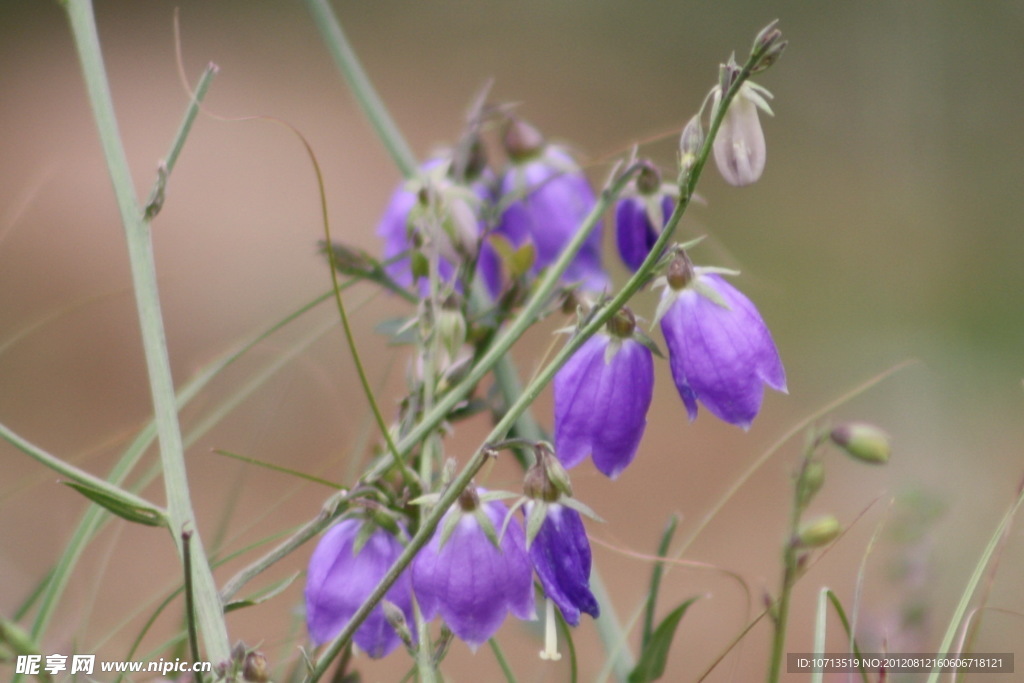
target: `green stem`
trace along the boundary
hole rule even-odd
[[[500,645],[495,638],[489,638],[488,644],[505,677],[506,683],[516,683],[516,678]]]
[[[416,159],[372,85],[342,29],[341,25],[327,0],[307,0],[307,5],[337,66],[341,71],[381,140],[404,177],[411,178],[417,173]]]
[[[158,177],[152,189],[146,203],[145,216],[147,220],[151,220],[159,211],[163,205],[167,180],[174,167],[200,108],[200,103],[204,98],[213,78],[218,71],[218,67],[211,63],[207,67],[201,76],[193,98],[179,127],[167,156],[158,169]]]
[[[773,622],[774,630],[768,679],[769,683],[778,683],[781,672],[792,590],[800,571],[800,557],[801,545],[799,540],[800,522],[807,500],[804,494],[806,487],[806,475],[815,450],[820,443],[820,439],[815,439],[808,445],[796,476],[790,519],[789,531],[784,550],[783,559],[784,568],[779,597],[775,604],[775,612]]]
[[[67,11],[92,108],[124,227],[158,434],[171,533],[180,557],[184,555],[180,534],[187,529],[193,529],[192,579],[196,598],[197,619],[205,642],[207,659],[217,663],[227,660],[230,654],[228,635],[212,574],[195,524],[188,486],[174,392],[159,302],[154,258],[148,224],[138,203],[126,156],[119,133],[97,33],[91,0],[66,0],[64,5]]]

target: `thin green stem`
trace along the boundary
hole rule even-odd
[[[769,683],[777,683],[781,674],[781,667],[784,656],[785,642],[792,591],[800,571],[800,563],[801,554],[804,549],[799,539],[801,519],[808,501],[806,494],[808,468],[822,440],[820,436],[810,441],[801,460],[795,479],[789,529],[783,552],[783,571],[780,593],[774,607],[773,623],[774,629],[768,678]]]
[[[488,644],[505,677],[506,683],[516,683],[516,678],[500,645],[495,638],[489,638]]]
[[[411,178],[415,175],[417,166],[415,158],[366,74],[342,29],[341,25],[327,0],[307,0],[307,5],[335,63],[342,72],[350,87],[387,150],[404,177]]]
[[[150,221],[160,210],[164,201],[165,190],[167,181],[174,167],[200,108],[200,103],[204,99],[213,78],[219,70],[215,64],[209,64],[201,76],[193,98],[179,127],[166,158],[158,169],[158,175],[145,206],[145,218]]]
[[[159,441],[171,533],[180,557],[184,553],[180,534],[187,529],[194,530],[193,578],[197,617],[204,640],[207,659],[218,663],[228,659],[230,652],[229,640],[213,578],[195,522],[190,498],[174,392],[160,307],[154,258],[148,224],[138,203],[126,156],[119,133],[90,0],[74,0],[65,3],[85,81],[125,232]]]

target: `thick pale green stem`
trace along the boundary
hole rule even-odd
[[[159,441],[171,533],[180,556],[183,549],[181,538],[183,532],[192,532],[192,583],[196,601],[196,617],[206,646],[206,657],[215,663],[227,660],[230,654],[229,640],[214,582],[195,522],[190,499],[174,393],[158,296],[155,265],[148,223],[138,202],[128,163],[119,133],[100,48],[91,0],[66,0],[65,4],[85,78],[85,82],[114,189],[125,232]]]

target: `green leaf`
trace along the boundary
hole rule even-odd
[[[664,674],[666,664],[676,629],[686,611],[698,599],[694,597],[684,602],[667,616],[658,626],[640,656],[639,662],[630,674],[628,678],[629,683],[646,683],[657,680]]]
[[[646,648],[653,635],[655,612],[660,585],[664,570],[664,563],[658,562],[653,567],[645,610],[642,637],[642,648]],[[657,550],[658,558],[666,558],[669,546],[679,523],[679,515],[673,514],[670,518],[660,540]]]
[[[246,598],[229,602],[225,605],[224,609],[225,613],[246,607],[257,605],[270,599],[281,593],[286,589],[301,575],[302,571],[297,571],[287,577],[277,582],[276,582]]]
[[[527,242],[517,248],[504,236],[493,234],[490,238],[490,242],[504,264],[510,279],[514,280],[527,273],[536,259],[536,249],[532,242]]]
[[[116,497],[108,491],[79,482],[63,482],[89,499],[114,514],[128,521],[156,527],[166,526],[167,521],[163,512],[156,508],[141,506],[123,498]]]
[[[16,623],[0,616],[0,643],[3,647],[0,651],[7,650],[7,655],[20,655],[39,654],[41,650],[33,638]]]

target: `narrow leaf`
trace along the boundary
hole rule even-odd
[[[276,596],[285,590],[301,575],[302,571],[297,571],[292,574],[279,581],[273,583],[261,590],[256,592],[249,597],[227,603],[224,608],[225,613],[246,607],[258,605]]]
[[[668,657],[677,627],[686,611],[698,599],[694,597],[684,602],[674,610],[658,625],[640,656],[639,662],[630,674],[628,678],[629,683],[646,683],[660,679],[664,673]]]
[[[156,527],[166,526],[167,521],[163,512],[154,507],[141,506],[125,498],[112,495],[109,490],[94,487],[87,484],[76,482],[63,482],[89,499],[114,514],[128,521]]]
[[[641,647],[646,648],[651,639],[654,628],[654,622],[657,598],[664,569],[664,564],[660,562],[654,565],[651,578],[646,605]],[[666,557],[671,540],[678,526],[679,516],[674,513],[670,518],[660,540],[657,552],[659,558]]]

